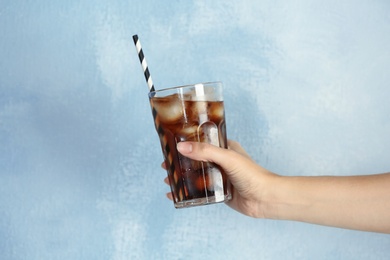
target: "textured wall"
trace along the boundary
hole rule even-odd
[[[343,175],[386,172],[390,170],[390,72],[390,5],[388,1],[327,1],[321,4],[308,1],[241,0],[237,1],[100,1],[8,1],[0,2],[0,259],[308,259],[390,259],[390,237],[386,235],[338,229],[286,221],[257,220],[240,215],[222,204],[178,210],[164,197],[169,188],[162,182],[166,173],[160,169],[162,157],[147,98],[147,90],[131,37],[135,33],[139,34],[157,88],[206,81],[220,80],[224,82],[228,132],[229,137],[240,141],[259,163],[273,171],[286,175]]]

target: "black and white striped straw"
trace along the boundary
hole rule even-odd
[[[138,38],[138,35],[133,35],[133,39],[138,55],[141,65],[143,69],[144,75],[149,88],[150,93],[151,92],[155,91],[154,85],[150,74],[146,60],[142,49],[141,44]]]

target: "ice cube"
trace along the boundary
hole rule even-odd
[[[178,156],[181,170],[184,173],[194,173],[197,171],[202,170],[203,164],[202,166],[202,162],[193,160],[181,155]]]
[[[195,113],[202,114],[207,113],[208,102],[204,101],[195,101],[197,102],[193,102],[193,108],[192,108]]]
[[[195,141],[196,139],[196,135],[198,128],[198,126],[196,125],[191,125],[193,126],[189,126],[185,127],[179,131],[176,135],[176,140],[177,142],[184,141]]]
[[[210,105],[209,112],[212,117],[218,119],[216,118],[222,119],[224,116],[224,107],[222,102],[220,101],[218,102],[210,102]]]
[[[157,112],[157,115],[160,121],[164,123],[168,123],[172,122],[173,123],[179,120],[183,117],[183,107],[181,102],[180,99],[174,97],[170,97],[168,98],[157,98],[153,99],[153,105]]]
[[[191,110],[191,119],[195,121],[199,121],[199,123],[202,123],[208,120],[207,112],[208,108],[208,102],[204,101],[196,101],[192,103]]]

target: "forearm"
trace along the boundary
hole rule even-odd
[[[323,225],[362,230],[379,232],[390,233],[390,173],[377,175],[336,177],[336,176],[303,177],[281,177],[277,179],[278,184],[272,186],[277,187],[270,191],[267,204],[267,214],[270,218],[294,220],[299,221]]]

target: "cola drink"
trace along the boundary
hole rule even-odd
[[[212,82],[185,86],[150,92],[149,94],[155,125],[160,141],[168,174],[175,207],[180,208],[208,204],[230,200],[231,198],[230,184],[224,172],[218,165],[211,163],[192,160],[180,154],[176,149],[177,143],[184,141],[189,141],[206,142],[223,148],[227,148],[226,126],[225,120],[224,107],[222,96],[222,82]]]

